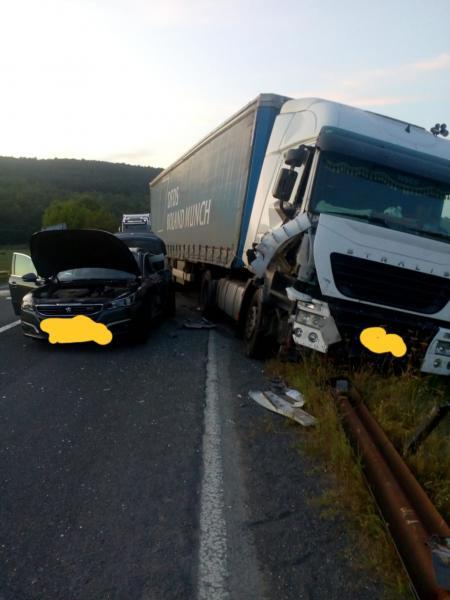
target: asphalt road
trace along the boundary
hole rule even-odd
[[[14,314],[10,300],[9,290],[5,284],[0,284],[0,329],[2,326],[6,326],[10,323],[15,321],[19,318]]]
[[[200,318],[192,299],[179,295],[177,318],[155,326],[146,345],[53,345],[23,337],[18,326],[2,331],[1,327],[16,320],[5,294],[0,294],[0,472],[1,489],[0,508],[0,600],[170,600],[174,599],[225,600],[371,599],[381,597],[382,586],[354,570],[351,544],[342,519],[324,520],[312,500],[322,493],[327,481],[312,472],[312,463],[293,447],[302,431],[286,427],[283,418],[266,412],[247,397],[249,389],[264,389],[263,363],[245,359],[231,327],[221,322],[214,331],[184,329],[184,320]]]

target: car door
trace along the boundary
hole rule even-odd
[[[11,274],[9,278],[9,286],[12,304],[16,314],[20,314],[20,307],[23,296],[29,292],[36,288],[36,282],[32,281],[25,281],[22,279],[23,275],[32,273],[36,274],[36,270],[30,256],[20,253],[14,253],[12,257]]]
[[[161,314],[164,310],[164,304],[163,283],[160,268],[161,261],[154,261],[154,254],[146,253],[144,257],[144,268],[143,272],[149,294],[152,298],[152,303],[155,314]]]

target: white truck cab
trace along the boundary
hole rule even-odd
[[[247,266],[259,277],[268,277],[271,282],[294,276],[294,284],[286,286],[288,298],[298,304],[291,318],[293,340],[296,344],[324,352],[344,338],[349,330],[378,325],[400,334],[407,330],[428,344],[421,370],[450,376],[450,143],[417,126],[387,117],[317,98],[286,101],[274,123],[258,185],[245,244]]]

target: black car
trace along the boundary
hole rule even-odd
[[[46,230],[35,233],[31,238],[30,245],[31,257],[17,253],[13,256],[12,271],[9,281],[12,302],[16,314],[20,314],[23,333],[28,336],[46,339],[48,335],[40,330],[40,321],[50,317],[71,317],[84,314],[97,322],[105,324],[114,335],[127,332],[138,338],[145,338],[152,320],[157,316],[172,315],[175,309],[174,287],[170,270],[166,266],[165,243],[152,233],[131,234],[125,233],[116,235],[100,230]]]

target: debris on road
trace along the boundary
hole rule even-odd
[[[292,404],[296,407],[300,408],[304,406],[305,400],[301,392],[297,390],[292,388],[288,388],[286,384],[281,378],[275,378],[270,381],[271,386],[271,390],[283,396],[288,396],[289,400],[293,400]]]
[[[199,321],[191,319],[187,319],[183,324],[185,328],[192,329],[212,329],[216,327],[216,325],[210,321],[204,318],[203,318]]]
[[[438,536],[432,536],[429,543],[432,550],[432,561],[436,577],[436,581],[439,586],[445,590],[450,590],[450,538],[446,538]]]
[[[249,394],[250,398],[265,408],[271,411],[291,419],[306,427],[314,426],[317,422],[317,419],[299,406],[299,402],[304,403],[303,398],[297,400],[286,394],[282,396],[271,391],[267,391],[263,392],[259,391],[250,391]]]

